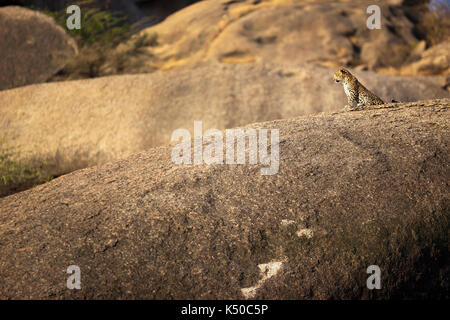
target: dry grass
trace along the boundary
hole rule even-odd
[[[17,149],[6,146],[6,137],[2,137],[0,140],[0,197],[2,197],[18,192],[22,191],[49,180],[49,178],[44,178],[40,168],[36,168],[16,160],[18,157]]]

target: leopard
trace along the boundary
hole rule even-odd
[[[347,69],[343,68],[339,68],[335,73],[333,78],[336,83],[342,82],[346,96],[349,104],[344,107],[347,109],[352,109],[361,107],[365,107],[371,105],[377,105],[386,104],[383,100],[369,90],[359,82],[357,78],[350,73]]]

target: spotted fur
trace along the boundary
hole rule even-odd
[[[347,70],[343,68],[341,68],[335,72],[334,77],[334,81],[343,83],[344,90],[347,96],[348,101],[348,105],[352,107],[384,104],[383,100],[371,92],[366,88]]]

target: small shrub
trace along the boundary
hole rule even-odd
[[[77,42],[79,49],[79,53],[57,74],[50,79],[50,81],[59,81],[92,78],[109,75],[127,73],[133,73],[152,72],[156,68],[151,68],[145,65],[141,60],[147,59],[150,55],[145,52],[141,52],[141,47],[152,46],[156,46],[158,37],[156,33],[151,35],[145,34],[135,37],[134,41],[130,41],[135,30],[126,22],[127,18],[122,13],[99,9],[96,0],[85,0],[73,3],[81,7],[82,13],[81,30],[67,30],[66,25],[66,20],[68,16],[65,10],[55,12],[43,10],[44,13],[54,18],[56,22],[62,26]],[[125,50],[116,50],[118,45],[129,41],[132,45]],[[139,59],[145,56],[144,59]]]
[[[139,36],[138,36],[134,42],[134,48],[137,50],[142,47],[150,46],[154,46],[158,45],[158,34],[156,33],[151,34],[153,35],[143,34]]]
[[[65,10],[66,9],[55,12],[47,10],[42,10],[42,12],[54,18],[54,20],[64,28],[67,32],[77,40],[78,44],[82,47],[88,44],[96,43],[105,46],[116,46],[122,41],[127,39],[131,36],[130,32],[131,28],[129,24],[125,22],[128,18],[121,13],[104,10],[94,7],[96,5],[95,0],[84,0],[73,3],[81,8],[82,8],[81,23],[81,29],[67,30],[66,21],[68,16]]]
[[[450,39],[450,2],[446,1],[434,0],[430,2],[429,10],[424,16],[421,24],[425,34],[425,38],[428,46],[432,46],[442,42]]]

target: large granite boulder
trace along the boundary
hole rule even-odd
[[[161,23],[142,31],[141,35],[157,35],[158,45],[149,46],[142,51],[141,59],[151,68],[156,67],[164,69],[176,67],[191,67],[209,60],[219,61],[223,63],[250,63],[262,60],[273,63],[294,64],[309,62],[330,66],[337,66],[342,64],[359,65],[375,68],[395,59],[399,52],[398,48],[403,48],[419,41],[414,34],[414,24],[408,18],[402,1],[344,1],[332,2],[295,0],[263,1],[244,0],[238,1],[222,0],[218,1],[200,1],[173,14]],[[375,4],[381,8],[381,29],[371,29],[367,28],[367,20],[372,13],[367,13],[368,7]],[[123,45],[118,49],[125,51],[136,43],[132,41],[127,45]]]
[[[223,129],[240,126],[255,122],[287,118],[323,111],[340,110],[347,102],[343,88],[332,80],[334,69],[307,64],[286,66],[268,64],[230,65],[215,63],[202,67],[184,70],[163,71],[146,75],[124,75],[77,81],[41,84],[0,92],[0,131],[9,133],[9,145],[18,148],[24,159],[38,166],[44,165],[50,175],[60,175],[77,169],[104,163],[153,147],[168,144],[173,131],[179,128],[192,128],[194,120],[202,120],[204,129],[214,128]],[[424,99],[450,97],[449,92],[430,79],[383,75],[370,72],[354,71],[363,83],[386,101],[413,101]]]
[[[449,175],[450,99],[382,106],[364,111],[328,113],[250,125],[244,129],[279,129],[279,140],[269,144],[272,151],[279,147],[279,171],[275,175],[261,176],[262,164],[226,165],[175,165],[171,158],[172,146],[155,148],[100,167],[80,170],[24,192],[0,199],[0,299],[275,299],[448,298],[449,286],[448,238],[450,201]],[[381,290],[367,289],[367,268],[374,265],[381,269]],[[81,269],[81,290],[69,290],[66,286],[69,276],[67,270],[73,264]]]
[[[44,82],[64,67],[71,57],[77,53],[77,46],[75,41],[67,34],[63,28],[57,25],[53,19],[46,15],[35,11],[17,6],[8,6],[6,7],[0,7],[0,51],[2,56],[0,60],[0,90],[18,87],[36,83]]]

